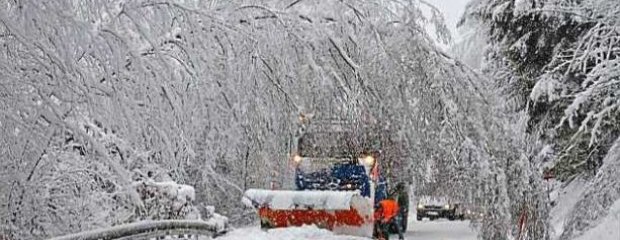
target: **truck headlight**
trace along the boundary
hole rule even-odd
[[[446,209],[450,209],[450,205],[448,204],[447,204],[443,207]]]
[[[302,157],[296,154],[296,155],[293,156],[293,161],[296,163],[300,163],[302,161]]]
[[[372,166],[374,164],[375,160],[373,156],[369,155],[367,156],[366,156],[362,159],[362,163],[367,166]]]
[[[423,209],[424,207],[424,205],[420,204],[418,204],[417,207],[419,209]]]

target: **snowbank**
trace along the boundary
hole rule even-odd
[[[204,216],[207,220],[203,221],[215,227],[217,233],[223,233],[228,231],[229,227],[229,222],[228,218],[219,214],[215,212],[215,208],[212,206],[207,206],[206,208],[207,212],[206,216]]]
[[[579,196],[578,200],[568,215],[566,223],[563,224],[563,231],[558,239],[592,239],[587,236],[596,236],[600,233],[603,238],[592,238],[599,240],[618,240],[617,236],[610,235],[606,234],[607,227],[615,225],[615,229],[620,228],[620,224],[614,215],[617,211],[617,204],[620,199],[620,166],[620,138],[618,138],[604,159],[603,164],[598,171],[595,177],[591,180],[583,187],[584,191]],[[552,218],[558,218],[556,215]]]
[[[551,220],[551,225],[553,232],[551,233],[552,239],[558,239],[564,230],[564,226],[571,212],[574,211],[574,208],[584,191],[587,184],[583,179],[578,178],[563,186],[558,186],[551,194],[552,202],[553,200],[556,204],[551,210],[550,214]]]
[[[595,227],[587,231],[582,235],[575,240],[589,240],[620,239],[620,200],[617,200],[614,204],[610,210],[609,214],[602,221],[602,222]]]
[[[301,227],[281,228],[275,229],[271,229],[267,231],[264,231],[257,227],[249,228],[243,228],[235,230],[224,236],[217,239],[221,240],[278,240],[282,239],[301,240],[315,240],[319,239],[324,240],[368,240],[368,238],[349,236],[337,235],[325,229],[320,229],[315,226],[305,226]]]
[[[280,190],[276,191],[256,189],[250,189],[245,192],[243,201],[246,205],[250,204],[255,207],[262,206],[268,206],[272,209],[280,210],[295,209],[305,209],[310,208],[320,210],[347,210],[351,208],[351,199],[355,196],[361,197],[359,191],[290,191]]]

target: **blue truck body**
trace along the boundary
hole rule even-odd
[[[323,169],[313,172],[304,172],[301,168],[296,168],[295,177],[296,190],[327,190],[342,191],[359,190],[362,196],[367,197],[371,197],[371,179],[368,175],[364,166],[353,162],[332,165],[329,169]],[[374,190],[375,204],[388,197],[388,187],[385,178],[380,174]]]

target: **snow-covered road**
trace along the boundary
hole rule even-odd
[[[410,228],[405,236],[406,239],[427,240],[476,240],[477,236],[474,230],[470,228],[469,221],[454,221],[456,222],[437,220],[439,221],[428,221],[418,222],[416,221],[410,222]]]
[[[257,227],[244,228],[238,229],[218,239],[223,240],[317,240],[368,240],[364,238],[348,236],[335,235],[328,231],[311,226],[282,229],[273,229],[266,232],[261,230]],[[476,234],[469,226],[469,222],[465,221],[461,222],[457,221],[453,222],[452,221],[425,221],[421,222],[415,221],[410,222],[410,229],[405,235],[406,240],[476,240]],[[392,235],[390,239],[398,239],[396,235]]]

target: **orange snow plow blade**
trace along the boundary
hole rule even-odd
[[[328,229],[336,233],[359,236],[372,237],[373,226],[372,203],[369,198],[362,197],[358,192],[311,191],[281,191],[259,190],[248,190],[244,197],[244,201],[250,201],[254,207],[258,208],[258,212],[261,222],[261,227],[266,228],[279,228],[292,226],[315,225],[318,227]]]
[[[298,226],[315,224],[319,227],[331,230],[338,227],[345,226],[362,226],[366,220],[355,209],[345,210],[338,210],[331,212],[323,210],[275,210],[265,207],[261,207],[259,210],[259,216],[262,222],[268,227],[276,228],[292,226]]]

